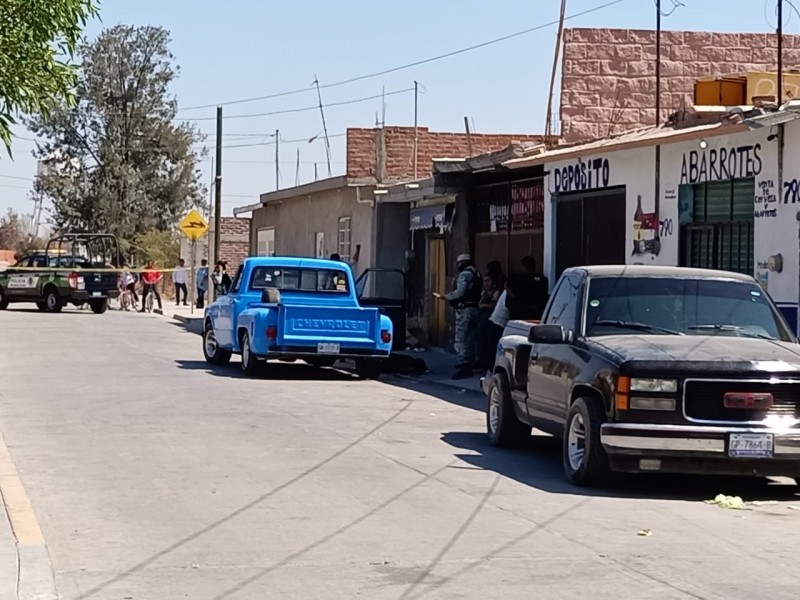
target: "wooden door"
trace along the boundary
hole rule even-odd
[[[443,294],[447,293],[445,246],[443,238],[431,238],[429,242],[428,254],[429,260],[428,265],[430,296],[430,312],[428,336],[430,344],[438,346],[446,345],[449,337],[447,327],[446,314],[447,304],[444,300],[436,299],[433,295],[434,291]]]

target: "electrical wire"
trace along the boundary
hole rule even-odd
[[[328,84],[319,85],[319,89],[325,89],[342,86],[348,84],[389,74],[441,60],[489,46],[557,25],[559,20],[550,22],[470,46],[435,56],[394,67],[380,71],[358,76]],[[195,110],[253,102],[299,94],[311,91],[317,88],[313,87],[298,89],[261,96],[217,103],[179,108],[179,111]],[[565,17],[565,21],[570,20],[593,13],[626,1],[627,0],[612,0],[610,1]]]
[[[223,120],[228,119],[235,119],[252,118],[288,114],[319,110],[319,104],[301,108],[286,109],[262,113],[250,114],[228,115],[223,115]],[[322,108],[326,108],[349,105],[394,95],[413,92],[414,88],[401,89],[376,95],[338,102],[324,104]],[[197,121],[215,121],[217,117],[202,117],[191,119],[184,119],[176,116],[176,120],[196,122]]]

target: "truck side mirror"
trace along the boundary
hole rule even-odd
[[[528,336],[529,343],[536,344],[563,344],[567,341],[564,329],[562,325],[556,325],[552,324],[542,325],[540,324],[531,326]]]

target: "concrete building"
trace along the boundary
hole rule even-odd
[[[344,260],[353,260],[357,255],[356,273],[371,267],[405,268],[410,241],[409,227],[409,203],[382,203],[381,198],[387,186],[432,175],[433,158],[472,156],[504,148],[516,141],[539,141],[543,137],[528,135],[498,135],[433,132],[423,127],[386,127],[375,129],[347,129],[346,153],[347,161],[345,174],[283,190],[262,194],[258,204],[235,209],[234,214],[253,213],[250,234],[250,252],[254,255],[280,254],[285,255],[326,257],[332,253],[339,253]]]
[[[799,297],[798,213],[800,169],[795,158],[800,150],[800,101],[792,101],[779,111],[754,108],[736,109],[723,115],[677,115],[662,128],[642,129],[608,139],[558,149],[505,163],[511,169],[542,165],[547,173],[544,209],[544,268],[552,283],[568,267],[586,264],[663,264],[729,270],[753,275],[770,294],[793,328],[797,332]],[[659,194],[655,195],[656,147],[660,145]]]

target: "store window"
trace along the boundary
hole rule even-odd
[[[752,275],[754,264],[754,205],[755,183],[753,178],[679,186],[679,215],[681,242],[681,266],[728,270]]]
[[[338,221],[338,253],[343,261],[347,262],[350,261],[351,253],[351,217],[340,217]]]

